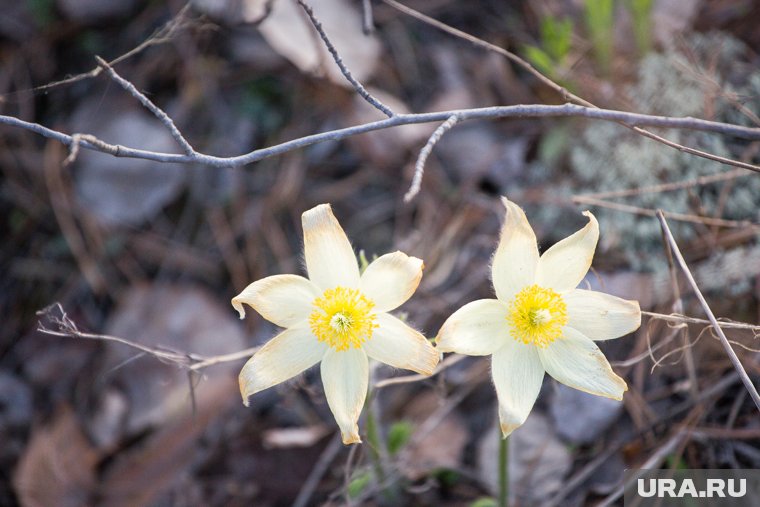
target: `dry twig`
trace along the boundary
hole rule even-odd
[[[686,263],[674,238],[663,213],[658,211],[657,216],[659,220],[667,241],[672,249],[676,261],[686,277],[715,331],[718,335],[725,350],[729,358],[759,411],[760,409],[760,396],[733,349],[730,344],[724,332],[698,287]]]
[[[118,75],[115,71],[105,60],[98,56],[95,56],[98,65],[105,70],[108,75],[127,92],[134,97],[160,121],[169,131],[172,136],[186,154],[192,156],[195,151],[176,126],[171,118],[142,93],[130,82]]]
[[[313,10],[307,3],[302,0],[297,0],[298,4],[303,8],[320,37],[343,75],[350,83],[358,94],[374,107],[390,118],[396,114],[386,105],[367,91],[363,85],[357,80],[343,62],[339,54],[325,32],[321,24],[315,16]],[[365,8],[365,16],[367,11]]]
[[[37,315],[46,320],[55,327],[50,328],[41,320],[38,324],[38,331],[48,335],[54,336],[86,339],[119,343],[137,350],[142,354],[147,354],[163,362],[177,365],[190,371],[197,371],[216,364],[247,359],[257,351],[260,347],[253,347],[233,353],[213,356],[205,356],[193,353],[172,351],[170,350],[146,346],[120,337],[110,335],[87,333],[80,331],[74,322],[68,316],[60,303],[55,303],[37,312]]]
[[[219,168],[238,167],[322,142],[339,140],[365,133],[404,125],[443,122],[456,115],[460,123],[464,121],[509,118],[542,118],[579,117],[627,124],[707,131],[753,140],[760,140],[760,128],[753,128],[687,117],[667,117],[588,107],[574,104],[552,105],[535,104],[531,105],[498,106],[411,114],[397,114],[390,118],[354,126],[306,136],[233,157],[219,157],[200,153],[184,154],[158,152],[110,144],[96,138],[80,138],[80,148],[108,153],[114,156],[149,160],[166,163],[197,163]],[[33,122],[29,122],[10,116],[0,115],[0,123],[30,131],[68,146],[74,142],[73,136],[49,128]],[[760,172],[760,166],[746,164],[745,168]]]
[[[409,189],[404,198],[404,202],[409,202],[419,193],[424,172],[424,167],[426,162],[434,147],[444,134],[454,127],[459,120],[456,115],[452,115],[434,131],[421,151],[415,165],[415,172]]]

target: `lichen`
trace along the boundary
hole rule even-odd
[[[659,115],[707,117],[711,112],[713,120],[756,126],[748,115],[739,111],[738,103],[756,115],[760,114],[760,71],[753,71],[744,58],[749,53],[741,42],[724,33],[694,34],[678,47],[649,55],[640,63],[637,82],[626,92],[634,110]],[[695,179],[701,176],[727,172],[733,168],[679,151],[647,139],[619,126],[601,122],[590,123],[570,150],[571,183],[574,193],[582,194],[634,188]],[[740,179],[674,191],[611,199],[617,202],[639,207],[694,215],[701,214],[735,220],[757,220],[760,216],[760,178],[749,173]],[[657,272],[665,267],[660,227],[654,218],[595,208],[601,217],[603,248],[613,249],[623,254],[633,269]],[[720,135],[682,130],[653,131],[673,141],[718,155],[738,159],[746,156],[747,142]],[[681,243],[705,233],[704,226],[671,221],[671,227]],[[759,163],[760,156],[754,154],[749,161]]]

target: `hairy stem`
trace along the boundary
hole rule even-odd
[[[509,499],[509,484],[508,461],[508,438],[503,438],[500,431],[498,432],[499,444],[498,471],[499,497],[498,502],[499,507],[508,507]]]

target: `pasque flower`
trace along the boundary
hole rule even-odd
[[[559,242],[539,256],[536,237],[521,208],[504,198],[506,213],[499,244],[492,263],[492,280],[497,298],[477,300],[462,307],[447,319],[436,338],[439,351],[492,356],[492,376],[498,399],[500,424],[504,438],[524,423],[537,398],[545,373],[568,386],[593,394],[620,400],[627,389],[626,383],[613,372],[607,360],[594,341],[616,338],[632,332],[640,326],[641,316],[638,302],[625,300],[598,292],[576,288],[589,270],[599,235],[598,223],[590,212],[583,212],[589,221],[584,228]]]
[[[357,423],[368,389],[368,357],[390,365],[428,375],[432,373],[440,356],[423,335],[388,313],[402,304],[414,293],[422,277],[423,261],[398,251],[381,256],[371,263],[362,274],[350,243],[328,204],[323,204],[303,213],[304,253],[308,278],[287,274],[270,276],[252,283],[231,301],[243,319],[245,315],[243,304],[248,304],[266,319],[285,329],[254,354],[241,370],[239,381],[243,401],[247,404],[251,395],[289,379],[321,361],[321,376],[328,404],[340,428],[344,444],[360,442]]]

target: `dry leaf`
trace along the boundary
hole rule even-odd
[[[95,475],[95,468],[100,458],[96,450],[83,434],[76,416],[70,408],[64,407],[58,411],[52,424],[48,427],[39,428],[33,431],[30,441],[16,468],[13,479],[14,488],[22,506],[27,507],[67,506],[76,507],[92,504],[92,495],[96,484]]]
[[[302,71],[322,76],[325,71],[329,79],[339,85],[349,87],[350,83],[343,76],[303,10],[295,1],[273,1],[271,14],[258,26],[261,33],[273,49],[289,60]],[[380,44],[374,36],[363,34],[361,15],[352,3],[347,0],[318,0],[312,7],[317,18],[345,64],[357,80],[361,81],[370,76],[375,68],[380,52]],[[243,17],[245,21],[250,22],[260,19],[265,10],[266,0],[246,0],[243,5]]]
[[[451,468],[455,469],[459,467],[462,453],[468,441],[469,437],[465,424],[460,415],[455,411],[451,411],[433,428],[428,433],[415,436],[406,450],[408,459],[405,474],[413,480],[424,477],[432,470],[438,468]],[[428,391],[418,395],[408,403],[403,419],[411,420],[414,424],[415,431],[419,431],[426,423],[430,417],[436,417],[437,409],[441,408],[441,402],[438,395]]]
[[[127,159],[87,150],[81,150],[76,161],[74,185],[78,202],[102,223],[112,225],[136,225],[152,218],[178,195],[186,181],[187,169],[175,164],[162,164],[146,160]],[[121,103],[105,101],[100,96],[78,107],[71,120],[72,129],[81,132],[94,132],[106,142],[127,144],[137,148],[161,152],[178,152],[178,147],[169,133],[155,118],[137,106],[120,109]]]
[[[319,424],[311,426],[292,428],[277,428],[264,431],[262,437],[262,443],[265,448],[284,448],[311,447],[332,431],[328,426]]]
[[[208,388],[198,392],[196,414],[186,413],[179,415],[150,437],[146,443],[131,452],[122,453],[110,468],[106,470],[100,484],[102,504],[112,507],[147,505],[165,505],[159,501],[174,485],[186,478],[188,472],[204,454],[199,451],[199,439],[207,428],[222,415],[230,405],[238,400],[235,380],[228,377],[216,377],[208,383]]]

